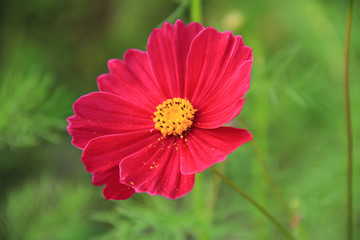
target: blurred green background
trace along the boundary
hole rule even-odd
[[[106,201],[102,196],[102,187],[91,186],[91,174],[86,172],[80,158],[82,152],[70,144],[71,138],[66,131],[66,117],[72,115],[72,103],[80,96],[97,89],[96,76],[108,72],[107,61],[112,58],[121,58],[128,47],[146,50],[147,39],[152,30],[166,20],[172,23],[179,17],[189,24],[189,1],[141,0],[104,1],[86,0],[71,1],[21,0],[1,0],[0,6],[0,239],[16,240],[21,239],[98,239],[102,240],[123,239],[284,239],[278,229],[245,200],[225,185],[209,170],[197,175],[196,186],[191,193],[178,200],[169,200],[159,196],[151,197],[146,194],[138,194],[126,201]],[[251,85],[243,111],[233,124],[247,128],[254,134],[254,141],[246,144],[229,156],[227,162],[216,165],[220,170],[265,207],[300,239],[346,239],[346,142],[343,95],[343,65],[344,39],[347,5],[346,1],[302,0],[249,1],[231,0],[203,0],[203,25],[216,27],[219,31],[230,30],[243,36],[245,44],[253,48],[254,56]],[[351,44],[350,71],[354,149],[354,205],[355,239],[360,239],[360,176],[359,172],[360,106],[360,25],[359,2],[355,1]],[[267,181],[260,163],[265,161],[283,197],[276,195]]]

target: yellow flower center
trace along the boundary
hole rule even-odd
[[[194,115],[196,111],[188,100],[180,98],[172,98],[174,99],[169,99],[165,101],[161,104],[156,107],[157,111],[154,113],[155,117],[153,119],[155,123],[155,128],[161,131],[161,132],[165,138],[168,135],[179,135],[181,138],[183,132],[188,130],[193,124]]]

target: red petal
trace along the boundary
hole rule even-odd
[[[112,199],[117,200],[125,200],[129,198],[135,193],[134,189],[128,186],[124,185],[120,183],[119,172],[119,167],[117,166],[115,167],[110,169],[106,171],[102,172],[95,173],[93,177],[93,184],[99,186],[106,184],[108,184],[103,188],[103,193],[104,197],[108,200]]]
[[[180,169],[183,174],[192,174],[200,172],[210,167],[214,164],[225,160],[227,155],[243,144],[253,139],[252,136],[248,130],[229,127],[221,127],[214,129],[206,129],[192,128],[188,135],[181,141],[181,165]]]
[[[89,143],[83,151],[82,160],[85,165],[87,171],[93,173],[93,177],[92,181],[94,185],[100,186],[106,184],[103,193],[106,199],[124,200],[132,196],[136,191],[132,188],[120,183],[119,170],[119,163],[127,156],[132,154],[140,149],[147,148],[150,143],[161,136],[161,133],[153,134],[148,131],[141,131],[136,132],[99,137],[90,141]]]
[[[180,161],[179,146],[176,140],[176,137],[168,137],[159,141],[157,140],[153,142],[152,146],[136,153],[123,160],[120,165],[120,172],[121,182],[129,186],[131,186],[138,192],[146,192],[152,195],[160,195],[172,199],[178,198],[188,193],[193,187],[195,179],[195,174],[183,175],[180,171]]]
[[[174,25],[169,24],[168,22],[164,23],[161,29],[155,29],[150,35],[147,47],[149,57],[154,74],[163,92],[168,99],[176,97],[183,97],[184,86],[185,78],[186,62],[190,45],[194,38],[204,27],[197,23],[192,23],[187,26],[179,19]]]
[[[151,133],[147,130],[143,131],[140,131],[120,134],[110,135],[99,137],[94,139],[90,141],[83,151],[82,160],[85,165],[87,171],[91,173],[103,172],[108,170],[118,165],[119,165],[120,161],[132,154],[144,148],[146,149],[150,144],[162,136],[158,131]]]
[[[144,109],[143,106],[135,105],[134,103],[126,101],[115,95],[107,93],[97,93],[91,93],[80,98],[74,103],[73,108],[75,114],[67,119],[69,123],[67,130],[73,137],[72,143],[77,147],[83,149],[90,140],[100,136],[135,131],[146,129],[150,130],[154,127],[154,123],[152,119],[153,112],[152,109]]]
[[[119,171],[119,167],[117,166],[115,166],[113,167],[101,172],[96,172],[93,174],[92,181],[93,185],[97,186],[101,186],[107,184],[108,180],[109,179],[110,179],[112,175],[117,174],[115,173]]]
[[[124,55],[124,61],[117,59],[113,59],[108,62],[108,66],[110,70],[110,74],[104,74],[99,76],[97,80],[100,91],[113,93],[136,104],[142,105],[152,110],[156,106],[166,100],[164,96],[163,96],[157,83],[154,79],[147,53],[133,49],[127,50]]]
[[[225,124],[234,118],[240,111],[242,106],[242,100],[249,87],[250,75],[252,60],[252,50],[244,45],[243,41],[241,36],[233,36],[231,32],[220,33],[216,30],[210,27],[200,32],[194,39],[190,48],[187,65],[185,87],[185,97],[189,98],[193,106],[198,109],[198,117],[196,121],[195,126],[203,128],[215,128]]]
[[[117,200],[125,200],[129,198],[135,193],[134,189],[130,187],[120,183],[119,173],[119,169],[117,167],[116,170],[112,176],[111,174],[111,178],[108,179],[108,184],[104,187],[103,192],[104,197],[108,200],[112,199]]]

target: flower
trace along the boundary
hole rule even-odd
[[[106,185],[103,191],[105,199],[125,200],[137,192],[146,192],[152,195],[162,195],[173,200],[190,192],[193,187],[196,173],[203,171],[214,164],[225,160],[226,156],[243,144],[251,140],[253,136],[247,130],[223,126],[239,114],[245,101],[244,95],[249,89],[250,75],[252,63],[252,50],[244,44],[241,36],[235,36],[230,32],[221,33],[211,27],[205,28],[198,23],[184,24],[180,19],[174,25],[165,22],[161,28],[154,29],[149,38],[146,52],[133,49],[127,50],[124,55],[124,60],[113,59],[108,62],[110,73],[101,75],[97,79],[99,91],[80,97],[73,105],[74,115],[67,119],[69,123],[67,130],[73,138],[72,144],[83,150],[82,159],[87,171],[93,174],[92,183],[97,186]]]

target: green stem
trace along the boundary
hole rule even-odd
[[[197,174],[196,179],[196,183],[194,187],[193,201],[193,211],[195,215],[199,216],[199,220],[200,219],[202,224],[200,224],[201,226],[205,224],[206,224],[207,221],[204,206],[205,205],[204,182],[203,174]],[[197,239],[202,240],[209,240],[210,238],[207,231],[203,230],[205,229],[199,226],[198,231]]]
[[[238,193],[247,200],[254,206],[272,222],[279,228],[284,235],[290,239],[295,240],[295,239],[279,222],[265,209],[258,203],[252,198],[244,192],[238,187],[229,179],[225,176],[219,171],[216,168],[212,167],[211,166],[211,170],[227,184]]]
[[[192,23],[193,22],[197,22],[201,23],[202,19],[202,13],[201,4],[201,0],[191,0],[190,11],[190,15]]]
[[[189,5],[189,0],[182,0],[179,5],[167,18],[157,25],[157,28],[161,28],[164,22],[175,22],[175,21],[183,16],[185,11],[188,9]]]
[[[215,207],[219,196],[219,192],[222,181],[217,176],[213,175],[210,181],[210,185],[211,189],[208,191],[207,192],[206,198],[207,200],[205,208],[205,210],[208,216],[208,222],[211,223],[212,223],[214,214]],[[226,167],[227,162],[225,160],[222,164],[218,164],[217,167],[218,168],[220,172],[224,172]]]
[[[353,240],[353,220],[352,211],[353,207],[352,198],[352,189],[353,175],[352,171],[353,161],[353,144],[352,140],[351,117],[350,99],[349,86],[349,60],[350,44],[351,28],[353,5],[353,0],[349,0],[349,4],[348,8],[347,17],[346,32],[345,37],[344,72],[344,79],[345,101],[346,127],[347,137],[347,153],[348,157],[347,164],[347,221],[347,240]]]
[[[268,183],[275,197],[279,203],[287,217],[290,218],[292,217],[288,207],[287,206],[286,202],[275,181],[271,174],[264,157],[262,153],[259,145],[255,139],[251,140],[251,145],[255,154],[257,160],[264,174],[265,178],[265,179]],[[240,118],[241,122],[245,127],[245,128],[249,129],[247,122],[242,118]]]

